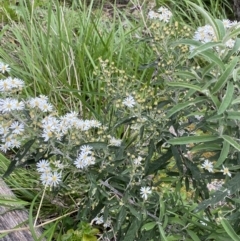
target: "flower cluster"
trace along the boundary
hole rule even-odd
[[[40,179],[43,185],[53,187],[57,186],[60,183],[61,179],[61,173],[54,170],[54,172],[50,166],[50,164],[47,160],[41,159],[37,164],[37,171],[41,174]]]
[[[165,7],[161,7],[156,11],[158,12],[156,12],[152,10],[148,13],[148,17],[151,19],[159,19],[161,21],[168,23],[170,20],[172,16],[172,12],[166,8]]]
[[[204,25],[206,26],[198,27],[194,34],[193,39],[200,42],[204,43],[213,42],[217,41],[216,35],[212,26],[208,25]],[[225,19],[226,20],[222,20],[222,22],[227,32],[228,29],[234,29],[239,27],[239,23],[236,21],[232,21]],[[235,44],[235,40],[231,38],[231,39],[226,40],[226,42],[224,43],[227,48],[231,49],[233,48]],[[220,51],[219,48],[217,48],[215,49],[219,52]],[[192,51],[195,48],[191,48]]]
[[[214,172],[213,170],[214,166],[213,168],[213,163],[208,160],[205,160],[203,164],[200,166],[210,172]],[[219,171],[223,172],[224,175],[229,175],[227,176],[231,177],[231,172],[230,174],[229,168],[228,168],[223,165],[221,170]]]
[[[104,228],[108,228],[111,227],[112,222],[111,219],[108,219],[105,221],[104,222],[103,215],[99,216],[96,216],[91,222],[92,225],[94,223],[98,225],[103,225]]]
[[[93,156],[92,147],[88,145],[84,145],[80,147],[80,152],[77,158],[74,162],[74,164],[77,168],[81,169],[86,168],[91,165],[94,165],[95,163],[95,157]]]
[[[0,82],[0,92],[4,92],[4,93],[8,92],[12,92],[14,90],[18,90],[16,91],[22,90],[22,89],[24,86],[24,81],[18,78],[15,78],[9,77],[5,79],[1,79]]]

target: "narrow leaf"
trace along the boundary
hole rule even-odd
[[[180,87],[184,88],[191,89],[201,92],[202,92],[202,88],[199,88],[201,87],[195,85],[182,82],[168,82],[167,85],[175,87]]]
[[[150,222],[145,224],[144,224],[141,229],[141,231],[147,231],[151,230],[155,227],[157,223],[155,222]]]
[[[191,238],[193,241],[201,241],[197,235],[196,234],[196,233],[189,229],[186,229],[186,230],[188,234]]]
[[[205,98],[200,98],[202,97],[195,99],[197,100],[189,101],[184,103],[178,104],[171,109],[169,111],[166,117],[167,118],[169,118],[174,114],[185,108],[195,104],[201,102],[205,100]]]
[[[217,66],[221,68],[221,70],[224,70],[225,67],[223,63],[220,58],[219,58],[214,54],[212,53],[214,52],[206,51],[205,52],[201,52],[201,55],[205,57],[205,59],[211,63],[212,62],[216,64]]]
[[[219,137],[208,135],[204,135],[202,136],[194,136],[180,137],[169,140],[168,143],[174,145],[180,145],[193,143],[197,143],[213,141],[218,139]]]
[[[229,142],[225,141],[224,140],[223,145],[220,155],[216,164],[215,163],[215,167],[219,167],[224,162],[228,155],[230,146]]]
[[[222,135],[221,137],[232,146],[239,151],[240,151],[240,145],[231,137],[227,135]]]
[[[222,114],[229,106],[231,103],[234,91],[234,86],[232,82],[230,80],[227,85],[227,89],[224,97],[218,110],[218,114]]]
[[[212,94],[214,94],[218,92],[225,84],[228,80],[230,75],[232,74],[235,67],[236,66],[239,59],[238,57],[234,57],[234,58],[226,68],[226,69],[222,75],[220,77],[216,83],[212,90]]]
[[[220,220],[221,223],[224,229],[229,236],[230,238],[231,236],[232,241],[238,241],[240,240],[240,236],[238,236],[230,224],[227,220],[227,219],[221,217]]]
[[[212,49],[213,47],[220,46],[225,46],[220,42],[210,42],[206,43],[201,45],[201,46],[194,48],[194,49],[191,53],[188,58],[190,59],[194,57],[196,55],[200,54],[205,51],[209,49]]]

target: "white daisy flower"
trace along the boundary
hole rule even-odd
[[[8,64],[3,64],[5,63],[0,62],[0,72],[4,74],[5,72],[9,72],[10,70],[10,68]]]
[[[128,97],[124,99],[122,103],[126,106],[130,108],[134,107],[136,103],[133,97],[131,95],[129,96]]]
[[[152,192],[150,187],[141,187],[140,192],[141,195],[144,200],[147,200],[148,196],[148,194],[149,196]]]
[[[231,173],[230,173],[228,168],[223,165],[221,171],[222,171],[224,175],[229,175],[227,176],[231,177]]]
[[[213,166],[212,162],[209,162],[209,160],[205,160],[203,164],[202,163],[202,168],[203,168],[209,171],[209,172],[213,172]]]
[[[61,173],[59,173],[55,171],[56,172],[50,173],[49,177],[49,181],[48,181],[50,186],[57,186],[61,181]]]
[[[122,140],[121,139],[117,139],[113,137],[111,137],[111,139],[109,141],[109,146],[121,146]]]

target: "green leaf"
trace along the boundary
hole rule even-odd
[[[113,128],[113,129],[116,128],[121,125],[126,124],[132,124],[130,123],[138,118],[135,116],[131,117],[125,118],[119,121]]]
[[[201,55],[204,56],[207,61],[211,63],[213,62],[216,65],[222,69],[220,70],[224,70],[225,67],[223,62],[222,62],[220,58],[217,57],[214,53],[209,51],[204,51],[206,52],[201,52],[200,56]]]
[[[125,205],[129,210],[131,214],[135,216],[138,220],[141,220],[141,213],[139,213],[139,211],[135,209],[132,205],[129,205],[125,204]]]
[[[180,87],[184,88],[191,89],[201,92],[202,92],[202,88],[201,88],[198,86],[191,84],[190,84],[183,82],[167,82],[167,85],[175,87]]]
[[[150,222],[145,224],[144,224],[141,229],[141,231],[147,231],[151,230],[155,227],[157,223],[155,222]]]
[[[230,80],[227,85],[227,89],[224,97],[223,98],[223,99],[218,110],[218,114],[222,114],[229,106],[231,103],[233,96],[234,90],[234,86],[232,82]]]
[[[214,136],[210,135],[203,135],[201,136],[190,136],[174,138],[166,142],[170,143],[168,144],[176,145],[180,145],[193,143],[197,143],[213,141],[218,139],[219,137]]]
[[[224,162],[228,155],[230,146],[229,142],[225,141],[224,140],[223,145],[220,155],[216,164],[215,163],[215,167],[219,167]]]
[[[127,213],[126,208],[125,206],[122,206],[117,218],[116,226],[116,230],[114,231],[118,231],[121,227],[126,218]]]
[[[201,80],[201,78],[196,74],[198,73],[194,73],[186,71],[179,71],[175,73],[173,73],[174,75],[182,77],[182,78],[191,80],[194,79],[194,80],[196,79]]]
[[[14,159],[10,164],[8,167],[8,168],[4,174],[3,177],[4,178],[8,176],[13,172],[16,167],[16,165],[19,161],[21,164],[21,161],[25,156],[30,149],[33,144],[34,144],[35,140],[34,138],[33,140],[31,140],[24,144],[19,150],[16,155]]]
[[[222,149],[220,145],[214,142],[215,143],[207,143],[196,145],[192,148],[191,149],[192,152],[203,151],[203,150],[207,151],[205,150],[209,151],[220,150]]]
[[[240,145],[231,137],[227,135],[222,135],[221,137],[232,146],[239,151],[240,151]]]
[[[168,241],[166,235],[165,237],[165,233],[160,223],[158,223],[159,233],[160,231],[161,237],[162,239],[160,240],[167,241]]]
[[[232,105],[237,104],[239,104],[240,102],[240,97],[238,97],[232,101]]]
[[[240,112],[238,111],[228,111],[226,112],[227,114],[227,119],[238,120],[240,120]]]
[[[227,220],[228,219],[226,219],[222,217],[220,217],[220,221],[224,229],[229,236],[234,241],[238,241],[240,240],[240,236],[238,236],[230,224]]]
[[[201,241],[196,234],[196,233],[189,229],[186,229],[187,232],[193,241]]]
[[[145,172],[148,172],[149,166],[150,161],[154,153],[155,149],[155,145],[153,139],[151,139],[148,145],[148,155],[145,160]]]
[[[168,150],[165,154],[161,156],[157,159],[149,163],[149,165],[147,171],[145,169],[145,174],[147,175],[155,173],[156,171],[161,169],[161,168],[166,166],[171,158],[172,158],[172,153],[171,149],[168,149]]]
[[[220,77],[216,83],[212,90],[212,94],[214,94],[218,92],[225,84],[228,80],[230,76],[233,72],[233,71],[237,64],[239,59],[238,57],[234,57],[233,59],[228,66],[227,66],[225,71],[224,72]]]
[[[202,45],[195,48],[194,49],[191,53],[188,58],[190,59],[194,57],[196,55],[200,54],[205,51],[209,49],[212,49],[213,47],[220,46],[225,46],[220,42],[207,42],[209,43],[202,44]]]
[[[194,100],[183,103],[178,104],[171,109],[169,111],[167,115],[166,114],[166,118],[169,118],[174,114],[185,108],[195,104],[201,102],[205,100],[205,97],[201,98],[203,97],[198,97],[200,98],[196,98],[196,100]]]
[[[134,218],[131,223],[124,237],[123,241],[126,241],[135,240],[139,229],[141,224],[138,220]]]
[[[201,46],[202,44],[198,41],[190,39],[183,39],[176,41],[172,43],[172,46],[183,45],[181,44],[185,45],[196,46]]]
[[[159,198],[159,205],[160,207],[159,220],[162,222],[166,212],[165,204],[164,200],[160,197]]]

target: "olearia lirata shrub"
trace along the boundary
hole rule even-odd
[[[239,133],[238,63],[239,33],[238,23],[225,20],[212,20],[211,24],[197,29],[195,33],[188,27],[182,26],[177,22],[171,23],[172,14],[168,9],[161,7],[157,12],[151,11],[148,15],[147,41],[156,53],[156,59],[148,65],[141,66],[141,68],[154,68],[150,81],[139,81],[136,76],[129,76],[126,70],[119,69],[109,60],[100,58],[94,73],[95,78],[101,80],[99,100],[101,111],[99,118],[83,119],[76,110],[60,116],[46,96],[23,98],[24,81],[10,76],[10,66],[0,63],[0,71],[6,78],[0,80],[0,90],[1,94],[0,105],[1,118],[0,129],[1,141],[0,150],[6,154],[10,151],[16,153],[5,175],[10,174],[15,168],[35,163],[41,185],[49,192],[54,191],[63,197],[65,204],[79,209],[76,220],[88,223],[99,230],[94,232],[100,240],[162,240],[181,240],[186,237],[191,238],[194,233],[200,237],[219,237],[216,228],[223,221],[218,214],[220,208],[225,210],[225,217],[229,216],[232,208],[225,199],[232,202],[237,195],[238,188],[235,184],[240,179],[236,169],[240,147],[238,143]],[[204,217],[194,214],[189,196],[195,201],[203,201],[197,208],[201,210],[212,204],[212,214],[206,213]],[[67,236],[80,236],[80,232],[70,231]],[[185,197],[181,192],[184,185],[187,193]],[[71,194],[71,198],[66,198],[66,191]],[[224,184],[224,177],[230,180]]]

